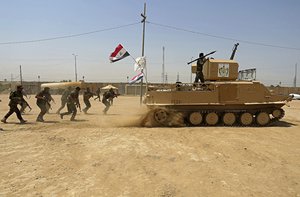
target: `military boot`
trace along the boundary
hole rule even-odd
[[[70,119],[71,121],[75,121],[75,116],[77,115],[72,115]]]
[[[43,117],[40,115],[39,114],[36,120],[36,122],[44,122]]]
[[[36,120],[36,122],[44,122],[44,120],[38,117]]]
[[[1,119],[1,122],[6,123],[8,122],[5,120],[8,120],[4,117],[5,118]]]
[[[19,123],[23,124],[27,122],[28,121],[23,119],[19,121],[21,122]]]

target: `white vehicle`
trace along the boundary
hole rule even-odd
[[[291,98],[294,100],[300,100],[300,94],[299,94],[292,93],[288,95],[293,97]]]

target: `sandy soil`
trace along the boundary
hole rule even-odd
[[[62,120],[54,112],[59,106],[59,97],[55,97],[57,104],[53,105],[52,113],[45,116],[46,123],[36,123],[35,119],[39,111],[35,103],[34,95],[28,101],[34,109],[23,116],[29,124],[19,124],[15,115],[10,116],[8,124],[0,124],[4,131],[0,131],[0,196],[161,196],[165,197],[172,196],[300,196],[300,101],[292,101],[289,107],[285,106],[286,116],[277,124],[267,127],[193,127],[161,128],[139,128],[139,117],[147,110],[139,105],[139,97],[129,97],[121,96],[115,100],[114,106],[110,110],[106,116],[101,113],[104,107],[99,101],[92,101],[92,107],[87,115],[80,113],[77,117],[78,121],[72,123],[67,116]],[[0,113],[2,118],[8,110],[8,95],[0,95]]]

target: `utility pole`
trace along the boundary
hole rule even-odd
[[[191,64],[190,71],[190,83],[192,83],[192,66]],[[191,57],[191,62],[193,59],[193,57]]]
[[[164,81],[165,69],[165,47],[163,46],[162,50],[163,48],[163,57],[162,70],[162,82],[164,85]]]
[[[297,62],[295,65],[295,73],[294,80],[294,84],[293,84],[296,89],[297,85]]]
[[[13,78],[13,74],[11,72],[11,79],[10,88],[12,92],[12,86]]]
[[[40,75],[38,75],[38,92],[41,90],[40,85]]]
[[[166,72],[165,77],[165,83],[168,83],[168,74]]]
[[[20,64],[20,81],[21,85],[23,85],[22,74],[22,68]]]
[[[146,16],[146,3],[144,3],[144,13],[141,14],[142,18],[143,27],[142,42],[142,57],[144,56],[144,52],[145,36],[145,32]],[[142,104],[142,100],[143,86],[143,78],[141,79],[140,92],[140,105]],[[143,69],[140,71],[143,72]]]
[[[177,74],[177,78],[176,82],[179,82],[180,81],[179,76],[179,71]]]
[[[77,62],[76,57],[79,55],[71,54],[74,56],[75,60],[75,80],[77,83]]]

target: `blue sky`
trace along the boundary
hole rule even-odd
[[[131,57],[112,64],[108,62],[108,56],[120,42],[134,58],[141,55],[142,24],[140,24],[144,1],[136,0],[117,0],[113,1],[95,0],[9,0],[0,0],[0,80],[10,80],[12,75],[18,81],[19,71],[19,65],[22,65],[24,80],[34,81],[40,76],[42,81],[58,81],[68,79],[74,80],[74,58],[73,53],[77,55],[78,78],[80,79],[84,76],[86,81],[117,82],[126,82],[128,77],[138,74],[133,71],[133,61]],[[182,82],[190,82],[190,67],[185,64],[193,57],[197,57],[200,51],[206,53],[217,50],[213,57],[223,59],[229,58],[235,40],[223,39],[203,35],[202,33],[216,36],[277,46],[279,47],[268,47],[261,45],[241,42],[235,58],[240,63],[240,69],[257,68],[257,79],[268,85],[272,84],[276,85],[280,82],[285,86],[292,86],[293,82],[295,65],[297,63],[300,71],[300,0],[255,0],[249,1],[227,0],[188,0],[184,1],[160,0],[148,0],[147,5],[147,20],[146,29],[145,52],[147,57],[148,77],[149,82],[161,82],[162,62],[162,47],[165,46],[165,69],[168,76],[168,82],[175,82],[178,72]],[[4,44],[10,42],[34,40],[71,35],[117,27],[135,23],[127,27],[75,37],[47,41],[18,44]],[[176,30],[155,25],[156,23],[189,30],[197,33]],[[298,75],[298,87],[300,84],[300,76]],[[288,49],[280,47],[294,48]]]

